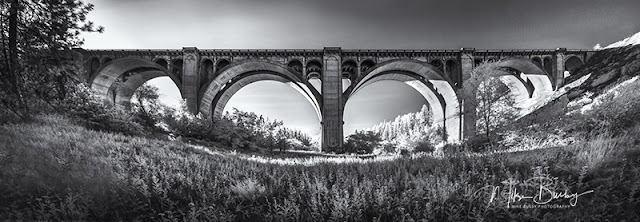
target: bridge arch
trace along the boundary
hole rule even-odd
[[[163,58],[156,58],[154,61],[155,63],[168,70],[169,68],[167,60]]]
[[[299,92],[309,101],[316,111],[320,121],[322,117],[320,110],[319,95],[311,85],[303,81],[288,67],[275,63],[263,61],[249,61],[235,64],[231,64],[213,79],[206,83],[199,95],[200,112],[206,116],[221,117],[226,104],[235,93],[245,86],[258,81],[267,80],[271,80],[286,83],[290,85]]]
[[[291,59],[286,65],[295,71],[301,74],[303,69],[303,65],[301,61],[298,59]]]
[[[576,71],[576,69],[582,66],[583,65],[583,61],[577,56],[570,56],[568,57],[567,57],[564,63],[565,70],[572,74]]]
[[[515,98],[516,106],[521,108],[525,108],[538,99],[545,96],[553,90],[550,77],[542,68],[533,61],[521,58],[510,58],[505,60],[498,60],[491,65],[482,64],[474,69],[474,72],[489,72],[489,77],[499,79],[513,94]],[[465,121],[465,134],[475,135],[476,130],[476,98],[477,90],[480,84],[486,80],[479,78],[477,74],[473,74],[471,78],[465,81],[463,89]]]
[[[474,72],[490,72],[489,77],[497,78],[502,83],[511,90],[515,97],[516,106],[522,108],[528,107],[540,98],[548,95],[553,89],[549,75],[543,69],[533,61],[521,58],[511,58],[504,60],[499,60],[491,65],[482,64],[474,69]],[[464,104],[465,133],[466,137],[475,135],[476,131],[476,122],[477,118],[476,109],[476,95],[479,85],[486,80],[477,77],[480,75],[472,74],[471,78],[465,81],[461,96],[464,97],[463,106]]]
[[[104,65],[112,61],[113,59],[109,57],[105,57],[104,59],[103,57],[101,64]]]
[[[445,62],[445,73],[451,80],[453,84],[459,88],[461,88],[462,87],[461,82],[462,82],[461,77],[461,71],[458,62],[453,59],[450,59]]]
[[[216,72],[218,72],[223,69],[230,64],[229,60],[225,59],[219,59],[216,63]]]
[[[444,72],[444,64],[442,60],[438,59],[435,59],[431,60],[429,64],[442,72]]]
[[[167,76],[171,78],[181,92],[182,91],[180,78],[155,62],[135,57],[129,57],[111,61],[107,64],[98,72],[89,79],[92,88],[96,91],[98,95],[104,98],[106,102],[114,104],[123,107],[129,107],[131,97],[137,88],[149,80],[162,76]]]
[[[541,57],[534,57],[531,59],[532,63],[533,63],[542,69],[543,69],[543,64],[541,59],[539,58]]]
[[[371,59],[364,59],[360,64],[360,71],[363,73],[367,71],[369,71],[370,68],[374,67],[376,63]]]
[[[547,92],[553,91],[550,74],[548,73],[532,61],[522,58],[508,58],[510,59],[499,60],[495,62],[498,69],[493,71],[494,77],[498,77],[516,93],[517,100],[524,101],[531,98],[536,98],[543,95]]]
[[[343,79],[347,79],[350,81],[354,78],[356,77],[358,69],[357,67],[357,63],[356,61],[352,59],[349,59],[342,62],[342,70],[341,74]]]
[[[181,77],[182,75],[184,63],[185,62],[181,59],[173,59],[171,63],[171,72],[175,74],[177,76]]]
[[[547,56],[546,55],[543,59],[543,68],[546,73],[551,77],[551,75],[553,71],[553,63],[551,57]]]
[[[460,141],[460,126],[459,105],[458,98],[449,78],[441,71],[432,65],[416,60],[392,60],[377,65],[373,67],[361,77],[359,81],[348,91],[345,101],[345,105],[349,98],[368,85],[378,81],[387,80],[400,81],[410,86],[420,93],[429,103],[430,109],[433,114],[434,124],[444,127],[447,133],[449,141]]]
[[[308,60],[306,67],[306,78],[309,79],[316,78],[321,79],[322,73],[322,64],[319,60],[313,59],[309,61]]]
[[[214,64],[212,60],[207,58],[203,59],[202,59],[200,66],[200,70],[199,73],[201,84],[200,86],[204,85],[208,80],[214,78],[215,76]]]
[[[93,58],[89,59],[88,66],[89,74],[90,76],[95,74],[99,69],[101,65],[101,64],[100,60],[96,57],[91,57]]]

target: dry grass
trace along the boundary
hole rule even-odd
[[[474,156],[462,155],[438,157],[426,155],[410,157],[358,158],[331,157],[293,158],[284,159],[210,153],[186,144],[91,131],[75,125],[62,116],[40,116],[36,122],[25,124],[12,124],[0,126],[0,200],[0,218],[11,220],[152,220],[171,221],[175,220],[240,221],[370,221],[425,220],[429,221],[492,220],[606,220],[636,220],[640,218],[632,209],[638,206],[640,153],[628,137],[601,136],[577,142],[571,146],[531,151]],[[548,169],[548,173],[568,181],[580,181],[581,189],[595,189],[595,194],[581,197],[579,206],[567,209],[508,209],[502,206],[487,207],[485,200],[473,195],[476,190],[486,185],[498,185],[510,178],[522,179],[532,176],[537,166]]]

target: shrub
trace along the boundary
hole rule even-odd
[[[129,135],[145,135],[147,133],[137,120],[137,118],[129,112],[115,108],[114,106],[106,105],[89,87],[84,84],[81,84],[76,87],[72,88],[72,92],[65,98],[64,106],[60,107],[65,110],[79,122],[90,129],[102,131],[121,133]]]
[[[245,128],[236,126],[231,120],[225,118],[221,119],[213,119],[206,118],[200,115],[193,116],[188,114],[176,116],[169,115],[165,117],[165,121],[171,131],[180,136],[200,140],[219,143],[222,145],[232,149],[239,149],[237,148],[247,149],[251,147],[251,143],[250,132]]]
[[[404,157],[409,157],[411,155],[411,151],[406,149],[400,149],[399,152],[400,155]]]
[[[356,131],[355,133],[348,136],[347,141],[343,146],[343,151],[346,153],[368,154],[372,153],[375,148],[379,146],[382,140],[378,134],[376,134],[372,131]]]
[[[394,143],[387,142],[383,142],[382,145],[382,151],[386,153],[395,153],[397,149],[396,144]]]
[[[487,151],[490,146],[491,146],[490,141],[490,140],[486,135],[482,134],[483,135],[477,135],[470,138],[464,142],[464,146],[465,146],[467,150],[474,152],[482,152]]]
[[[421,141],[417,143],[415,148],[414,151],[417,152],[432,152],[435,150],[435,146],[428,141]]]
[[[442,147],[442,153],[446,156],[453,156],[459,153],[463,152],[464,146],[460,144],[456,144],[448,143]]]

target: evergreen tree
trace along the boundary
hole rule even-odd
[[[11,111],[24,119],[29,117],[31,112],[42,110],[40,104],[50,108],[55,108],[67,95],[80,80],[81,67],[74,58],[75,54],[71,49],[82,45],[83,41],[79,36],[81,32],[103,32],[103,27],[95,28],[92,22],[86,20],[86,16],[93,8],[93,4],[87,4],[77,0],[10,0],[0,2],[0,106]]]

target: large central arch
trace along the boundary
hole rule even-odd
[[[267,61],[248,61],[226,66],[214,79],[206,83],[199,95],[201,95],[199,101],[200,112],[206,116],[221,117],[224,107],[231,97],[238,91],[245,86],[254,82],[265,80],[271,80],[286,83],[290,85],[304,96],[313,106],[321,122],[322,118],[319,100],[320,95],[315,89],[301,79],[294,71],[289,68],[279,64]]]
[[[458,98],[449,78],[441,71],[432,65],[415,60],[394,60],[379,64],[370,69],[371,71],[364,73],[357,83],[346,91],[347,97],[345,101],[366,86],[378,81],[391,80],[403,82],[416,90],[428,101],[430,108],[433,113],[434,124],[444,127],[448,136],[447,140],[453,142],[461,141],[459,106]]]
[[[110,61],[103,65],[104,67],[97,72],[92,74],[89,79],[92,89],[94,90],[108,102],[120,106],[129,107],[131,97],[137,88],[149,80],[161,76],[169,76],[181,92],[182,89],[181,79],[176,75],[170,72],[164,67],[151,61],[134,57],[129,57]],[[128,78],[124,79],[125,74]],[[122,82],[117,85],[116,82]]]

